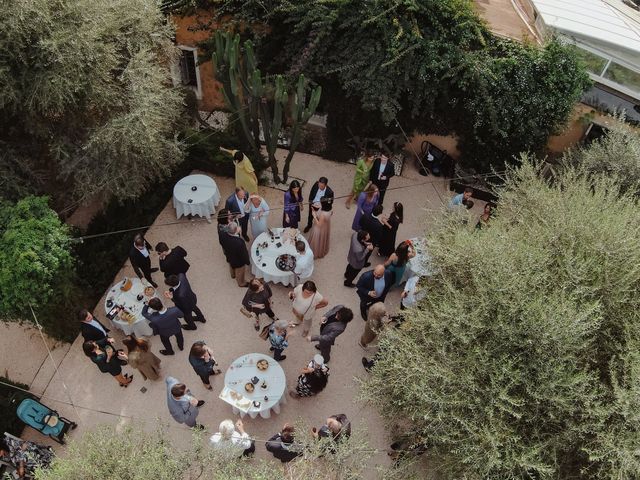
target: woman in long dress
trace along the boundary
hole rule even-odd
[[[288,190],[284,195],[283,227],[297,228],[301,217],[301,212],[304,208],[303,203],[303,196],[300,184],[297,180],[293,180],[290,185]]]
[[[242,152],[238,150],[231,150],[220,147],[221,151],[228,153],[232,155],[235,168],[235,177],[236,187],[241,187],[250,193],[258,193],[258,182],[255,170],[249,158]]]
[[[248,201],[245,205],[245,210],[249,215],[249,221],[254,239],[267,230],[267,221],[269,213],[269,206],[263,198],[256,194],[251,194]]]
[[[351,229],[357,232],[361,229],[360,224],[360,219],[363,214],[372,212],[373,208],[377,205],[379,196],[378,186],[370,184],[365,191],[358,196],[357,205]]]
[[[150,350],[150,341],[130,335],[123,339],[122,343],[127,347],[128,353],[128,361],[130,366],[140,371],[144,379],[155,380],[159,379],[161,360],[154,354]]]
[[[360,194],[363,192],[369,181],[370,171],[374,161],[374,157],[370,153],[366,152],[356,161],[356,172],[355,172],[351,196],[346,199],[346,207],[350,208],[352,201],[357,200]]]
[[[394,253],[392,253],[384,264],[386,270],[391,271],[394,276],[394,286],[399,286],[402,282],[408,261],[417,255],[411,241],[404,241],[398,245]]]
[[[313,223],[311,231],[309,235],[308,241],[315,259],[322,258],[329,252],[330,242],[331,211],[322,211],[320,202],[317,202],[312,205],[312,211]]]
[[[393,206],[393,211],[389,216],[387,220],[383,222],[384,226],[381,241],[378,250],[381,255],[387,257],[393,254],[396,243],[397,232],[400,224],[403,223],[403,205],[399,202],[395,202]]]

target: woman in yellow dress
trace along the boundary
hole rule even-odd
[[[248,157],[242,152],[238,150],[231,150],[220,147],[221,151],[231,154],[235,165],[235,177],[236,187],[242,187],[250,194],[258,194],[258,182],[253,165]]]
[[[353,183],[352,194],[346,200],[346,208],[350,208],[352,201],[357,200],[359,195],[365,190],[369,182],[369,173],[373,164],[374,156],[367,152],[366,152],[360,157],[359,157],[356,163],[356,170]]]

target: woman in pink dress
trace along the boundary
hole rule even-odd
[[[313,223],[312,228],[309,234],[308,242],[313,253],[315,259],[322,258],[329,252],[331,215],[332,215],[332,211],[325,211],[321,210],[321,204],[317,202],[312,205],[312,211]]]

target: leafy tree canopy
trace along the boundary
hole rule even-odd
[[[257,480],[292,479],[325,480],[329,478],[339,480],[354,480],[362,478],[368,456],[366,442],[360,435],[356,440],[343,441],[331,448],[332,454],[327,451],[328,443],[326,439],[319,442],[306,438],[304,433],[296,434],[296,441],[305,454],[287,464],[285,470],[279,461],[263,459],[251,460],[245,457],[238,457],[238,450],[216,450],[207,445],[208,436],[197,431],[182,445],[172,442],[164,429],[148,432],[139,424],[133,424],[117,430],[109,426],[102,426],[85,434],[82,439],[71,442],[65,455],[56,459],[50,469],[37,472],[36,480],[119,480],[124,479],[147,480],[221,480],[236,479]],[[388,470],[384,478],[409,480],[414,477],[404,473],[400,476]],[[261,448],[262,441],[256,440],[257,448]]]
[[[640,285],[640,212],[636,198],[622,191],[619,180],[591,174],[582,170],[566,169],[552,183],[541,178],[539,166],[525,159],[521,167],[509,173],[500,195],[496,217],[481,232],[461,226],[459,218],[445,218],[429,238],[429,250],[438,273],[430,279],[427,297],[417,309],[407,312],[408,319],[401,329],[390,331],[381,339],[381,355],[363,394],[389,418],[409,418],[418,442],[425,442],[441,460],[448,479],[582,478],[586,479],[637,478],[640,467],[640,300],[637,294]]]
[[[5,53],[0,60],[0,143],[9,157],[0,162],[4,175],[16,175],[16,164],[30,167],[33,172],[44,171],[50,184],[63,181],[63,188],[71,187],[76,197],[82,198],[95,193],[131,198],[137,196],[155,180],[167,174],[174,165],[182,160],[181,144],[173,137],[182,109],[182,94],[171,86],[169,64],[177,51],[172,44],[173,28],[166,21],[156,3],[145,0],[35,0],[30,2],[15,1],[6,3],[0,22],[0,49]]]
[[[73,278],[73,264],[67,228],[49,207],[46,197],[27,197],[14,204],[6,202],[0,203],[0,317],[7,319],[31,319],[30,305],[37,311],[42,308],[48,308],[51,301],[60,301],[65,296]]]
[[[537,151],[543,148],[549,135],[564,124],[573,106],[589,83],[588,77],[570,48],[553,41],[541,48],[493,37],[476,13],[471,0],[387,0],[374,2],[297,0],[288,2],[227,0],[215,8],[221,16],[231,13],[243,21],[264,24],[269,28],[255,29],[262,40],[259,50],[260,57],[269,72],[296,74],[301,72],[324,86],[324,107],[335,122],[334,131],[346,131],[347,126],[356,132],[379,131],[396,118],[407,128],[423,132],[456,133],[462,137],[463,161],[483,169],[492,163],[500,165],[522,151]]]

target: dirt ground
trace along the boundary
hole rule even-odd
[[[188,363],[188,350],[193,341],[204,339],[213,349],[216,358],[224,371],[235,358],[250,352],[269,353],[269,344],[259,339],[250,320],[238,312],[244,292],[229,276],[227,266],[217,238],[216,224],[185,219],[176,225],[162,226],[168,222],[175,222],[175,212],[170,201],[145,236],[153,245],[162,240],[171,246],[180,245],[187,250],[191,266],[188,276],[208,323],[198,325],[198,331],[184,331],[186,350],[171,357],[161,357],[163,376],[171,375],[186,383],[195,396],[206,401],[197,420],[214,433],[222,419],[234,418],[231,407],[217,397],[223,387],[223,375],[212,377],[213,391],[206,391]],[[331,372],[327,388],[316,397],[297,401],[289,398],[279,415],[273,414],[270,419],[244,417],[247,433],[258,438],[256,456],[261,457],[271,456],[264,448],[264,441],[279,430],[283,423],[301,418],[313,425],[321,425],[327,416],[343,412],[351,419],[354,430],[366,430],[370,446],[383,450],[389,445],[389,439],[379,413],[368,405],[354,401],[358,392],[357,379],[367,375],[361,364],[362,355],[373,355],[374,349],[365,352],[356,344],[364,325],[358,313],[358,299],[355,291],[342,285],[351,231],[350,227],[355,209],[345,209],[343,198],[334,202],[330,252],[325,258],[316,261],[313,279],[331,306],[340,303],[352,309],[355,315],[344,334],[339,337],[332,351]],[[69,348],[58,348],[59,371],[48,375],[50,381],[34,385],[36,393],[44,391],[47,404],[80,424],[70,437],[75,438],[99,424],[123,425],[136,419],[150,429],[159,422],[168,423],[170,437],[187,446],[190,432],[172,420],[167,410],[164,380],[144,381],[139,373],[126,366],[124,370],[135,375],[133,382],[126,390],[107,374],[103,374],[83,355],[80,336]],[[424,234],[433,218],[451,196],[443,179],[419,176],[412,159],[408,159],[401,177],[392,178],[391,187],[407,187],[387,192],[385,203],[388,209],[396,200],[404,203],[405,219],[398,232],[398,241]],[[331,187],[339,197],[350,191],[354,170],[353,165],[337,163],[310,155],[296,154],[290,174],[308,181],[303,190],[306,197],[314,181],[321,176],[327,176]],[[291,331],[290,346],[285,352],[288,358],[281,363],[286,373],[288,388],[293,387],[300,370],[317,351],[296,330]],[[44,364],[46,369],[53,370],[49,362],[44,362],[40,339],[34,337],[30,340],[38,354],[32,356],[30,348],[22,348],[16,353],[19,364],[25,366],[25,375],[15,379],[31,383],[35,370]],[[282,218],[283,192],[261,186],[261,193],[274,210],[269,217],[269,226],[281,226]],[[288,287],[273,285],[275,313],[281,318],[290,319],[290,303],[287,297]],[[233,190],[233,179],[215,178],[223,201]],[[392,312],[398,309],[400,290],[394,289],[387,297],[387,306]],[[388,456],[382,451],[371,458],[370,466],[388,463]],[[128,261],[114,279],[114,283],[134,273]],[[27,427],[24,436],[42,443],[51,443]],[[94,310],[100,320],[105,320],[104,297]],[[155,336],[152,349],[157,353],[163,347]],[[118,341],[123,337],[115,328],[112,332]],[[71,397],[76,409],[57,400],[67,402]],[[375,478],[375,470],[369,469],[366,477]],[[372,261],[374,266],[382,260],[374,254]],[[153,265],[157,267],[157,255],[152,252]],[[479,215],[481,207],[477,204],[473,211]],[[160,272],[153,275],[161,284]],[[311,332],[318,332],[317,320]]]

